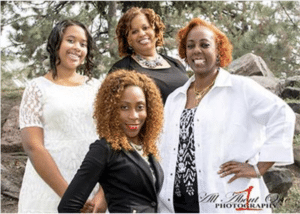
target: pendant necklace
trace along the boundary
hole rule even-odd
[[[141,64],[150,68],[156,68],[158,66],[162,66],[163,58],[158,53],[156,58],[152,60],[148,60],[137,54],[135,55],[137,60],[140,64]]]

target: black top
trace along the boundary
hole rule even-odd
[[[180,130],[178,150],[175,175],[173,201],[174,209],[176,213],[199,213],[198,189],[197,180],[197,175],[195,159],[194,122],[194,117],[197,107],[192,109],[184,109],[180,119]]]
[[[138,72],[146,74],[153,79],[160,90],[164,104],[168,96],[171,93],[177,88],[185,84],[188,78],[186,71],[184,67],[180,61],[165,55],[161,56],[170,64],[171,68],[155,69],[145,68],[141,66],[130,56],[125,57],[114,64],[108,73],[109,73],[118,69],[134,70]]]
[[[89,150],[80,168],[68,187],[59,205],[58,212],[71,213],[81,212],[80,211],[98,181],[103,188],[110,213],[129,213],[135,212],[139,213],[143,212],[152,213],[157,212],[157,196],[161,188],[163,181],[163,173],[159,164],[153,156],[149,154],[149,161],[152,166],[153,171],[156,178],[156,183],[154,183],[153,175],[148,164],[135,150],[131,151],[117,151],[113,150],[106,140],[102,138],[91,145]]]

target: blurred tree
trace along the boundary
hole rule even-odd
[[[76,19],[86,24],[89,28],[94,38],[96,46],[95,61],[96,66],[94,70],[97,77],[102,73],[106,73],[114,62],[119,59],[115,37],[115,28],[120,15],[133,6],[152,8],[161,16],[166,26],[165,43],[162,51],[171,54],[177,53],[176,32],[193,17],[200,17],[215,23],[230,39],[234,47],[233,58],[235,59],[247,53],[251,52],[262,57],[274,73],[278,75],[282,72],[290,73],[300,68],[300,37],[299,33],[300,11],[300,1],[270,1],[266,2],[254,1],[1,1],[1,31],[6,27],[11,27],[9,38],[11,45],[2,49],[1,54],[7,60],[12,57],[28,64],[26,71],[28,77],[43,75],[46,71],[42,63],[47,57],[45,46],[48,36],[55,23],[66,18]]]

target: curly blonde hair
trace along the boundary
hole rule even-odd
[[[132,149],[132,148],[124,132],[120,126],[120,99],[125,89],[129,86],[137,86],[141,88],[144,93],[146,101],[146,105],[147,117],[143,126],[139,134],[139,138],[143,144],[143,150],[145,155],[151,154],[158,159],[158,151],[156,143],[161,131],[163,123],[163,105],[160,91],[152,80],[144,74],[138,73],[137,72],[120,69],[108,75],[102,84],[97,94],[95,102],[94,116],[96,123],[97,132],[99,136],[105,138],[108,143],[110,143],[114,150],[119,150],[123,149],[127,151]]]
[[[143,8],[133,7],[126,11],[126,12],[120,19],[117,26],[116,31],[116,37],[118,41],[118,46],[119,56],[121,57],[133,54],[133,50],[128,47],[130,47],[127,39],[129,32],[131,28],[131,22],[137,15],[144,14],[147,18],[151,27],[153,28],[155,32],[155,36],[157,39],[156,43],[156,47],[158,46],[162,46],[164,42],[163,39],[164,32],[165,28],[165,26],[161,19],[159,15],[155,13],[152,9],[147,8]]]
[[[189,33],[194,27],[198,26],[202,26],[206,27],[212,31],[214,33],[218,51],[220,63],[219,66],[221,67],[225,67],[231,63],[232,59],[232,50],[233,48],[229,40],[226,35],[217,28],[217,27],[210,23],[206,21],[199,18],[193,18],[188,24],[188,25],[180,29],[177,35],[179,42],[179,55],[182,59],[186,59],[186,49],[187,37]]]

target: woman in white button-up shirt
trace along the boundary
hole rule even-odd
[[[193,77],[183,86],[174,91],[168,98],[165,107],[165,124],[161,147],[162,166],[165,174],[165,179],[160,196],[159,211],[163,213],[170,212],[230,212],[251,211],[269,212],[276,201],[276,197],[270,195],[262,177],[261,176],[274,164],[293,164],[292,142],[294,130],[295,116],[293,112],[284,101],[249,78],[230,74],[222,68],[228,65],[231,61],[232,47],[225,34],[211,24],[196,17],[178,33],[179,41],[179,56],[185,59],[194,72]]]

